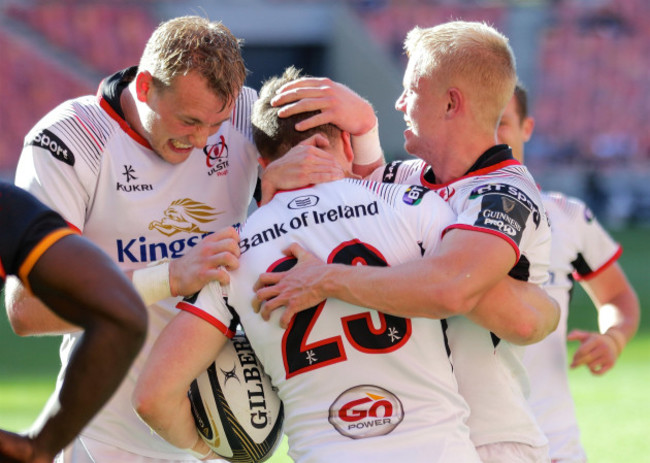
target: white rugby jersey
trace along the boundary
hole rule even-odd
[[[195,150],[185,162],[175,165],[166,162],[153,152],[145,140],[130,129],[119,113],[119,92],[135,75],[135,68],[130,68],[104,80],[97,96],[87,96],[65,102],[44,117],[26,137],[16,176],[16,184],[28,190],[55,210],[113,258],[124,271],[135,270],[162,258],[178,258],[208,234],[244,221],[255,188],[259,172],[250,123],[250,110],[257,97],[256,90],[244,88],[240,94],[233,115],[208,142],[204,150]],[[193,460],[189,454],[172,446],[155,434],[138,417],[131,407],[131,397],[135,382],[158,334],[176,312],[175,306],[180,298],[169,298],[149,307],[149,328],[147,340],[124,382],[111,400],[82,433],[87,436],[129,451],[154,458]],[[78,336],[66,334],[61,347],[62,374]]]
[[[568,311],[574,280],[588,279],[596,275],[616,261],[622,253],[622,249],[603,228],[586,205],[580,200],[557,193],[542,192],[543,201],[551,222],[552,240],[549,282],[544,286],[548,293],[558,301],[561,311],[561,318],[557,329],[541,342],[525,347],[524,360],[531,381],[530,403],[542,429],[549,438],[551,459],[586,461],[586,455],[580,443],[580,435],[568,379],[568,363],[566,343]]]
[[[278,193],[271,202],[251,215],[241,231],[241,267],[232,273],[226,303],[222,297],[222,288],[216,283],[207,284],[195,300],[185,300],[178,307],[200,316],[228,335],[232,334],[239,318],[248,338],[283,400],[285,409],[285,429],[289,442],[289,454],[297,462],[425,461],[454,463],[479,461],[465,423],[468,413],[467,404],[458,393],[447,351],[443,322],[424,318],[412,319],[383,315],[376,311],[331,299],[297,314],[286,331],[279,326],[280,311],[275,311],[268,323],[252,310],[253,285],[261,272],[287,270],[296,260],[286,257],[281,251],[295,241],[327,262],[354,265],[395,265],[431,254],[440,240],[443,229],[455,219],[454,215],[439,197],[421,186],[388,185],[358,180],[342,180],[309,188]]]
[[[505,145],[497,145],[484,153],[465,176],[445,184],[436,184],[433,169],[421,160],[396,161],[378,169],[371,175],[371,179],[403,184],[418,183],[434,190],[449,203],[459,219],[448,228],[460,228],[493,234],[506,240],[517,253],[518,260],[510,275],[521,280],[541,284],[547,280],[550,246],[550,229],[539,192],[527,169],[512,157],[510,149]],[[521,360],[523,348],[500,339],[492,333],[462,316],[448,318],[448,334],[452,360],[460,391],[470,405],[471,413],[468,421],[472,439],[476,446],[500,442],[518,442],[536,446],[546,445],[547,440],[537,424],[526,398],[529,388],[528,378]]]

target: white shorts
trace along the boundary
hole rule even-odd
[[[132,453],[105,443],[83,436],[79,436],[62,452],[56,456],[54,463],[111,463],[115,462],[126,463],[198,463],[200,462],[188,454],[188,458],[183,460],[175,460],[152,458]],[[216,463],[228,463],[224,460],[209,460],[209,462]]]
[[[483,463],[550,463],[549,449],[548,445],[538,447],[534,447],[527,444],[516,442],[499,442],[475,447]]]

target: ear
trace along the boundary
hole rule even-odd
[[[268,166],[269,162],[269,161],[265,159],[260,156],[258,156],[257,159],[258,162],[263,169],[264,169]]]
[[[135,85],[136,90],[136,94],[138,101],[145,102],[148,100],[148,96],[153,84],[153,78],[149,71],[143,71],[137,73]]]
[[[535,123],[535,121],[533,117],[526,117],[523,122],[522,125],[523,142],[528,142],[532,135],[534,129]]]
[[[458,114],[463,108],[464,104],[464,96],[461,91],[461,90],[455,87],[447,89],[447,100],[446,117],[451,118]]]
[[[341,131],[341,138],[343,145],[343,150],[345,157],[348,162],[352,163],[354,159],[354,153],[352,147],[351,141],[351,137],[350,133],[345,131]]]

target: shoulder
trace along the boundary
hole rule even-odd
[[[419,177],[421,173],[426,167],[426,163],[419,159],[411,159],[409,160],[397,160],[387,163],[387,164],[376,169],[368,178],[372,180],[388,183],[405,183],[407,179],[408,179],[415,175]]]
[[[26,136],[24,146],[44,149],[61,162],[74,166],[78,153],[84,153],[85,160],[89,162],[99,158],[109,138],[118,126],[102,108],[95,96],[86,96],[66,101],[55,108],[42,118]]]
[[[432,206],[451,211],[450,207],[446,203],[438,194],[426,187],[419,184],[395,184],[375,181],[371,180],[346,179],[342,180],[351,188],[361,188],[367,190],[370,194],[390,207],[395,208],[413,208],[417,209],[417,206],[426,206],[428,211]]]
[[[28,256],[42,254],[47,248],[61,237],[74,232],[60,215],[47,207],[33,196],[25,191],[15,186],[4,182],[0,182],[0,221],[3,225],[0,229],[0,270],[4,269],[8,274],[18,274]],[[33,264],[35,257],[29,261]]]
[[[588,221],[593,220],[593,214],[585,202],[576,197],[566,195],[563,193],[554,191],[550,192],[543,191],[541,194],[544,206],[550,214],[562,214],[567,217],[572,218],[584,218]]]
[[[247,138],[252,140],[251,114],[253,105],[258,98],[257,90],[244,86],[241,91],[237,99],[233,112],[231,122],[234,129],[246,136]]]

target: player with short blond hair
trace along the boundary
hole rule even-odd
[[[522,347],[515,345],[536,342],[555,329],[560,314],[556,303],[542,294],[533,310],[500,310],[484,302],[520,300],[514,291],[544,293],[538,286],[546,281],[550,247],[550,229],[539,192],[527,168],[514,159],[508,146],[496,144],[497,123],[516,85],[516,64],[507,38],[488,25],[477,22],[453,21],[425,29],[415,28],[405,42],[409,58],[403,81],[404,90],[396,102],[396,109],[405,114],[405,150],[420,159],[391,163],[369,178],[398,183],[418,183],[439,193],[459,216],[444,237],[434,256],[409,265],[380,268],[327,265],[307,259],[305,251],[297,250],[306,259],[287,272],[263,274],[257,284],[262,313],[266,318],[275,308],[284,308],[281,320],[286,324],[296,313],[325,297],[333,297],[398,316],[421,316],[447,319],[452,360],[460,391],[470,405],[469,424],[473,441],[483,462],[548,462],[548,441],[540,429],[526,399],[527,377],[521,359]],[[360,113],[342,110],[341,106],[359,99],[336,84],[305,80],[283,87],[273,102],[280,104],[295,102],[283,115],[323,108],[319,123],[324,119],[343,128]],[[331,110],[332,94],[340,94],[338,113]]]

